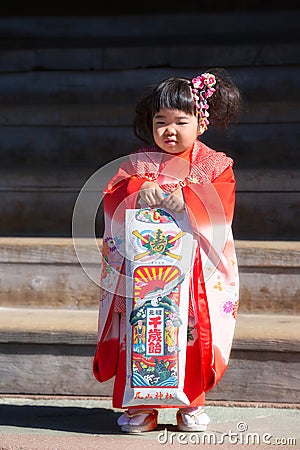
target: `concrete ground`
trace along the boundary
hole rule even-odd
[[[43,397],[14,397],[6,395],[0,397],[0,450],[107,450],[111,449],[138,450],[170,448],[175,450],[200,445],[204,448],[220,448],[224,449],[245,447],[258,448],[300,448],[300,405],[288,405],[228,404],[208,403],[205,409],[212,420],[206,433],[179,433],[176,428],[175,409],[159,410],[159,427],[154,431],[137,435],[132,435],[121,433],[115,421],[122,411],[112,408],[110,398]]]

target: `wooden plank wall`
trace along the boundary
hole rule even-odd
[[[224,131],[211,128],[202,139],[215,149],[226,152],[234,158],[237,183],[237,205],[233,231],[238,239],[299,240],[300,194],[299,182],[300,102],[300,56],[299,9],[295,10],[181,14],[118,15],[89,17],[0,17],[0,236],[71,236],[72,211],[78,194],[86,180],[98,169],[107,163],[128,153],[141,144],[134,136],[131,128],[135,104],[144,86],[171,75],[193,76],[211,67],[221,66],[227,68],[243,92],[246,108],[238,123]],[[101,208],[97,232],[102,235]]]

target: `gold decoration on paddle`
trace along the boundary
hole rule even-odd
[[[174,236],[166,235],[162,229],[158,228],[154,232],[152,236],[150,234],[144,236],[140,234],[138,230],[135,230],[131,233],[143,242],[143,246],[148,250],[139,254],[135,255],[134,260],[138,260],[146,256],[156,254],[167,255],[174,259],[181,260],[182,258],[181,256],[170,252],[169,249],[174,246],[174,242],[181,238],[186,232],[181,231]]]

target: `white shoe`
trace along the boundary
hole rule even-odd
[[[202,407],[197,407],[195,408],[189,408],[179,409],[176,416],[177,420],[177,426],[180,431],[206,431],[208,425],[210,421],[209,417],[204,411]]]

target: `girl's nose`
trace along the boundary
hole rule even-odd
[[[169,136],[172,135],[174,135],[176,132],[175,127],[174,127],[170,125],[170,126],[167,127],[165,131],[165,134]]]

